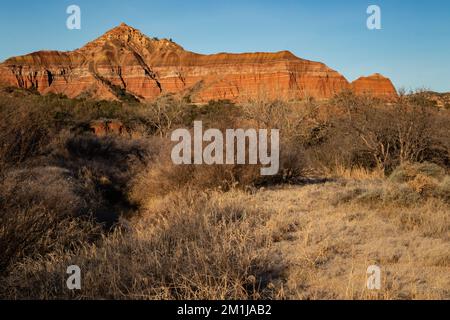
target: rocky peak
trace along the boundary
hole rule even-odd
[[[375,73],[373,74],[366,77],[366,78],[370,79],[381,80],[388,79],[379,73]]]
[[[105,40],[112,41],[117,40],[124,43],[128,43],[130,42],[135,43],[139,43],[143,44],[152,40],[148,37],[142,33],[137,29],[131,27],[124,23],[123,23],[118,26],[105,33],[100,39]]]
[[[159,39],[156,37],[151,38],[142,33],[141,31],[130,26],[125,23],[121,23],[120,25],[110,30],[95,40],[90,42],[78,51],[82,52],[99,49],[106,46],[113,47],[130,47],[137,49],[157,50],[160,48],[164,48],[168,50],[180,50],[182,47],[170,40],[164,39]]]

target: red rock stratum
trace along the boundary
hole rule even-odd
[[[272,53],[252,53],[234,54],[222,53],[210,55],[203,55],[187,51],[177,44],[167,39],[150,38],[124,23],[83,47],[71,52],[41,51],[22,56],[10,58],[0,65],[0,83],[5,85],[36,89],[41,93],[60,93],[72,98],[79,97],[114,100],[132,96],[140,100],[152,100],[163,94],[171,93],[189,95],[193,102],[206,102],[210,100],[229,99],[234,101],[250,98],[278,98],[282,99],[312,97],[319,99],[326,99],[343,90],[351,89],[358,93],[366,93],[376,96],[396,96],[396,91],[390,80],[379,75],[359,79],[353,83],[349,83],[343,76],[322,63],[301,59],[287,51]]]
[[[388,97],[394,95],[393,88],[394,88],[392,83],[389,79],[385,77],[380,74],[376,73],[367,77],[361,77],[352,83],[352,89],[355,93],[360,94],[370,94],[381,97]]]

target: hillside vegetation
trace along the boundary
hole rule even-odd
[[[0,280],[0,297],[10,299],[328,299],[450,299],[450,134],[450,110],[436,106],[425,94],[402,95],[395,101],[389,102],[345,92],[327,101],[304,100],[287,102],[258,99],[237,105],[227,101],[213,101],[201,107],[174,96],[165,96],[152,103],[94,101],[85,99],[69,99],[60,95],[42,96],[30,91],[2,87],[0,95]],[[174,166],[170,159],[170,133],[177,128],[191,128],[194,120],[202,120],[206,128],[281,128],[280,173],[275,176],[262,178],[258,166],[246,165],[207,166]],[[382,268],[382,290],[369,292],[366,287],[366,268],[374,263]],[[66,286],[66,268],[74,263],[82,269],[82,291],[69,291]],[[119,122],[124,130],[94,134],[93,123]]]

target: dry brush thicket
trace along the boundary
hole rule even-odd
[[[423,94],[402,95],[395,101],[388,102],[344,92],[330,101],[250,101],[237,105],[227,101],[216,101],[204,106],[191,105],[187,100],[167,96],[151,104],[74,100],[58,95],[40,96],[28,91],[4,88],[0,96],[0,297],[8,299],[93,299],[98,298],[129,299],[383,299],[450,298],[449,265],[450,161],[449,110],[435,107]],[[170,133],[178,127],[191,127],[194,120],[202,120],[206,128],[281,128],[280,173],[273,177],[260,177],[258,166],[174,166],[170,160]],[[91,131],[91,122],[112,118],[123,123],[127,131],[120,135],[95,136]],[[371,292],[365,288],[366,267],[371,264],[381,264],[384,274],[382,291]],[[65,285],[67,265],[78,264],[83,272],[82,291],[69,291]]]

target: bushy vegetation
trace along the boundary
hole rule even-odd
[[[88,272],[84,277],[85,290],[83,295],[93,298],[126,299],[229,299],[270,298],[273,294],[274,286],[270,283],[273,272],[270,258],[266,249],[270,243],[270,231],[265,226],[270,217],[262,212],[252,212],[242,204],[237,204],[219,194],[204,195],[185,193],[166,198],[146,212],[133,226],[132,230],[127,232],[118,230],[103,239],[100,246],[81,246],[70,255],[60,251],[49,260],[45,259],[28,260],[11,273],[7,280],[5,289],[7,294],[19,298],[30,298],[41,299],[47,297],[50,291],[57,290],[52,295],[62,298],[72,298],[73,294],[60,285],[64,280],[65,274],[59,271],[65,269],[67,263],[75,263]],[[19,284],[24,282],[30,285],[22,289]],[[42,260],[47,261],[43,269]]]
[[[450,113],[429,103],[420,94],[401,95],[397,101],[388,102],[345,92],[330,101],[253,101],[237,104],[227,101],[213,101],[203,107],[174,96],[165,96],[153,103],[93,101],[86,99],[69,99],[61,95],[39,96],[35,92],[6,88],[0,94],[0,248],[0,296],[6,298],[36,298],[199,299],[231,299],[290,298],[284,290],[284,264],[276,259],[275,244],[299,226],[291,221],[290,213],[279,217],[279,210],[248,203],[260,188],[328,181],[333,179],[356,182],[336,189],[328,203],[335,206],[363,205],[374,209],[395,208],[404,212],[396,218],[407,230],[420,226],[426,236],[444,237],[448,226],[448,206],[450,202],[450,140],[449,133]],[[272,178],[261,177],[258,165],[196,166],[175,166],[170,159],[170,134],[175,128],[191,127],[194,120],[202,120],[205,128],[275,128],[281,130],[280,173]],[[87,271],[81,296],[66,290],[64,285],[65,269],[69,264],[77,264]],[[95,136],[91,124],[106,119],[118,121],[127,129],[123,132]],[[433,225],[433,218],[416,212],[416,206],[434,206],[439,214],[439,227]]]

